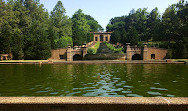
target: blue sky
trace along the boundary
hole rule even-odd
[[[83,13],[90,15],[95,18],[104,29],[105,29],[106,26],[111,18],[124,15],[128,15],[131,9],[146,8],[150,11],[156,7],[158,7],[159,10],[161,14],[162,14],[169,5],[173,4],[178,2],[180,0],[61,0],[65,8],[67,13],[66,13],[70,18],[78,9],[82,9],[83,11]],[[58,0],[40,0],[40,3],[44,4],[44,6],[49,12],[52,11]]]

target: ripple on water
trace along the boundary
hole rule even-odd
[[[143,97],[143,96],[136,94],[127,94],[128,97]]]
[[[172,80],[172,83],[176,83],[178,82],[174,80],[173,82]]]
[[[121,78],[111,78],[114,80],[119,80]]]
[[[81,95],[84,96],[95,96],[99,95],[95,92],[86,92],[88,93]]]
[[[147,93],[151,95],[156,95],[154,96],[159,95],[161,96],[162,94],[158,92],[148,91]]]
[[[166,95],[169,97],[176,97],[174,95],[168,94]]]
[[[127,94],[132,93],[132,91],[123,91],[121,92]]]
[[[58,92],[54,92],[50,93],[52,95],[56,95],[60,93]]]
[[[153,83],[156,85],[160,85],[160,83]]]
[[[126,85],[122,87],[129,88],[133,88],[133,86],[130,86]]]
[[[34,93],[46,93],[50,91],[46,90],[44,91],[37,91]]]
[[[167,90],[169,89],[162,88],[150,87],[150,89],[158,90],[163,91]]]
[[[118,84],[115,85],[117,86],[122,86],[122,84],[120,83]]]
[[[119,92],[123,90],[123,88],[120,88],[116,89],[111,89],[112,92]]]
[[[36,88],[31,88],[28,90],[34,90]]]

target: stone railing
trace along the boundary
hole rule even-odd
[[[129,47],[132,49],[130,50],[138,50],[136,51],[141,50],[141,47],[133,46]]]

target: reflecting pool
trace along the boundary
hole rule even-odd
[[[27,64],[21,65],[8,64],[6,65],[0,65],[0,96],[84,96],[117,97],[161,97],[188,97],[188,65],[180,64],[56,64],[34,65]]]

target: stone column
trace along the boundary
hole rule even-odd
[[[1,58],[0,59],[3,60],[3,58],[4,57],[0,56]]]
[[[110,42],[110,34],[108,34],[108,42]]]
[[[147,45],[144,45],[143,56],[143,60],[148,60],[147,54],[148,56],[148,50]]]
[[[8,60],[7,56],[5,56],[5,59]]]
[[[71,53],[72,49],[71,46],[68,46],[67,51],[67,61],[73,61],[73,58]]]
[[[84,58],[87,53],[87,48],[85,44],[82,46],[82,54],[83,60]]]
[[[130,43],[125,44],[127,45],[127,52],[126,50],[127,56],[127,60],[131,60],[131,50]]]

